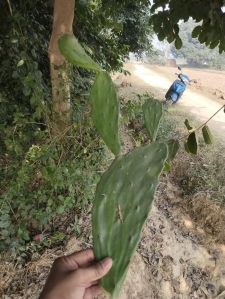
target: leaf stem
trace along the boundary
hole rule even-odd
[[[202,127],[203,127],[216,115],[224,108],[225,108],[225,104],[217,110],[209,119],[195,130],[196,131],[200,130]]]
[[[208,120],[195,129],[190,130],[188,134],[180,138],[179,140],[181,140],[185,138],[186,139],[191,133],[196,132],[200,130],[202,128],[213,118],[224,108],[225,108],[225,104],[217,110]]]

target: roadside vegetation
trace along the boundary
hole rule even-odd
[[[71,124],[66,127],[61,121],[56,133],[60,116],[56,117],[54,105],[51,100],[51,86],[48,56],[48,49],[51,32],[53,5],[50,1],[13,1],[1,1],[0,8],[0,17],[4,25],[0,29],[0,58],[1,62],[0,75],[1,88],[0,95],[0,117],[1,121],[0,134],[0,231],[0,250],[9,250],[15,255],[19,255],[28,258],[33,250],[41,250],[63,240],[70,228],[80,231],[77,222],[81,213],[90,213],[95,187],[103,168],[103,164],[107,163],[108,153],[104,144],[97,133],[90,116],[89,93],[93,78],[93,73],[75,66],[70,68],[70,107]],[[104,3],[93,5],[92,1],[77,1],[73,26],[75,34],[87,52],[105,69],[109,71],[115,71],[122,70],[122,66],[130,51],[138,53],[147,50],[151,53],[151,27],[146,26],[149,19],[145,4],[124,3],[115,7]],[[112,14],[112,20],[108,20],[107,14]],[[61,228],[61,219],[65,224]]]
[[[205,145],[204,141],[200,133],[199,136],[199,149],[197,155],[190,155],[186,153],[183,147],[180,150],[172,168],[171,174],[175,182],[180,186],[183,191],[183,195],[191,197],[198,193],[204,193],[205,195],[218,202],[225,203],[225,188],[224,184],[225,178],[225,157],[223,140],[216,136],[212,145]],[[172,106],[169,110],[165,110],[163,119],[159,128],[158,139],[161,140],[175,138],[181,138],[187,134],[187,130],[184,123],[184,119],[188,118],[191,123],[197,128],[201,123],[192,115],[186,113],[179,107]],[[144,95],[134,96],[131,101],[128,101],[122,110],[128,127],[128,132],[132,137],[134,142],[139,144],[144,143],[148,140],[147,136],[147,132],[144,125],[142,109],[142,103],[148,94],[142,94]],[[149,95],[153,98],[155,96]]]

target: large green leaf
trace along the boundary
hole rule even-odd
[[[163,113],[163,106],[161,102],[156,100],[150,99],[152,100],[146,100],[146,101],[143,106],[143,109],[145,124],[151,139],[151,141],[155,141],[156,139],[159,126]]]
[[[101,67],[96,63],[92,60],[90,56],[86,54],[85,50],[83,49],[76,38],[72,35],[70,35],[66,34],[61,37],[58,42],[59,46],[59,48],[63,56],[71,63],[78,66],[88,69],[96,71],[101,71]]]
[[[92,87],[90,96],[92,111],[92,117],[95,125],[100,135],[106,144],[112,152],[117,156],[120,152],[119,126],[119,104],[116,91],[113,83],[108,73],[104,72],[99,72],[96,77],[93,87]]]
[[[125,156],[121,156],[114,160],[109,169],[103,175],[97,187],[94,202],[92,216],[92,225],[95,257],[98,261],[107,256],[113,258],[113,265],[110,271],[101,281],[102,286],[116,298],[123,282],[132,256],[133,255],[139,241],[142,228],[148,215],[154,196],[155,190],[158,184],[159,176],[164,166],[165,161],[167,158],[167,145],[161,144],[155,142],[135,149]]]
[[[213,137],[209,128],[206,124],[202,129],[202,132],[204,140],[206,144],[212,144],[213,142]]]

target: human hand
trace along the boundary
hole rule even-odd
[[[71,255],[58,258],[53,264],[49,276],[42,292],[39,299],[91,299],[100,293],[102,289],[99,284],[99,280],[108,273],[112,265],[112,261],[110,258],[106,258],[98,262],[94,262],[94,254],[92,249],[86,250],[71,254]]]

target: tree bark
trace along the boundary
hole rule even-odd
[[[64,58],[60,53],[58,45],[58,41],[61,36],[65,34],[73,34],[73,24],[75,4],[75,0],[54,0],[53,26],[52,33],[50,41],[48,53],[50,62],[50,66],[52,89],[52,105],[54,129],[60,133],[61,133],[66,129],[69,124],[70,120],[70,89],[68,75],[68,71],[66,62]]]

